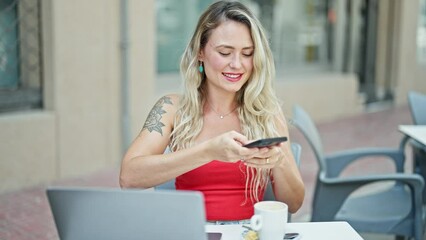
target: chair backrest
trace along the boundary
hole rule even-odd
[[[300,165],[301,149],[302,151],[301,145],[295,142],[292,142],[291,144],[291,148],[294,158],[296,162],[297,166],[301,166]]]
[[[426,125],[426,95],[414,91],[410,91],[408,94],[408,100],[413,120],[414,124],[419,125]]]
[[[318,164],[321,172],[326,170],[326,165],[324,161],[324,153],[321,138],[319,134],[318,130],[315,124],[307,112],[303,108],[298,105],[293,105],[293,115],[291,121],[291,123],[299,129],[307,140],[313,150],[317,160],[318,160]]]

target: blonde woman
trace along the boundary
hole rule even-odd
[[[176,189],[202,191],[205,200],[207,220],[222,223],[229,221],[243,222],[253,216],[253,204],[262,199],[267,182],[271,180],[276,200],[287,203],[290,212],[294,213],[301,207],[304,196],[304,185],[290,149],[290,141],[270,147],[256,148],[247,148],[242,146],[257,139],[271,137],[288,136],[288,128],[272,86],[275,71],[272,54],[262,26],[252,13],[242,4],[238,2],[219,1],[213,4],[201,15],[195,31],[183,55],[181,62],[181,71],[184,82],[184,92],[180,95],[168,95],[161,98],[152,109],[140,133],[132,143],[122,161],[120,180],[120,185],[125,188],[150,188],[176,178]],[[167,146],[172,150],[169,154],[163,154]]]

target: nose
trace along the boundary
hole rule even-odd
[[[240,56],[236,54],[237,55],[234,55],[229,65],[230,65],[231,68],[238,69],[242,67],[242,65],[241,61]]]

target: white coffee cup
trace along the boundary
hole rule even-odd
[[[259,232],[259,236],[260,240],[281,240],[284,238],[286,225],[288,220],[288,207],[285,203],[277,201],[262,201],[254,204],[254,209],[255,215],[252,216],[251,221],[251,228],[254,230]]]

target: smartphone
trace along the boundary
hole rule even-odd
[[[283,142],[287,141],[287,137],[277,137],[275,138],[270,138],[262,139],[252,142],[248,144],[247,144],[243,146],[249,148],[260,147],[267,147],[276,145],[282,142]]]
[[[222,237],[222,233],[218,232],[209,232],[207,233],[208,235],[208,240],[220,240]]]
[[[300,234],[298,233],[286,233],[283,239],[286,240],[299,240],[300,238]]]

